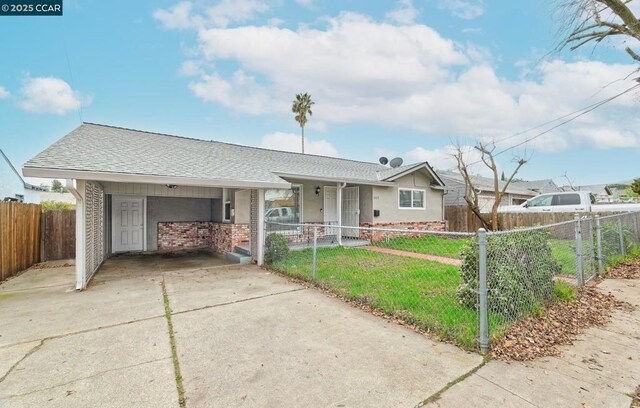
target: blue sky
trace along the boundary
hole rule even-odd
[[[537,133],[510,136],[606,98],[634,84],[630,81],[617,81],[635,68],[618,43],[609,43],[575,52],[556,53],[543,58],[557,43],[558,20],[552,19],[554,1],[518,2],[468,0],[334,1],[311,0],[161,1],[110,1],[66,0],[63,17],[0,17],[0,67],[0,146],[18,166],[84,121],[287,150],[298,149],[299,128],[288,108],[296,92],[310,91],[317,105],[306,129],[308,151],[374,162],[380,155],[401,156],[407,163],[426,159],[438,168],[451,168],[450,147],[453,141],[467,147],[479,138],[501,140],[498,151]],[[500,166],[508,171],[512,166],[513,153],[532,157],[520,176],[528,178],[555,178],[561,184],[565,173],[577,183],[613,182],[639,176],[635,163],[640,159],[640,94],[619,99],[590,114],[500,156]]]

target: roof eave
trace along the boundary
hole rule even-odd
[[[290,188],[291,184],[285,181],[279,182],[209,179],[179,177],[125,173],[90,171],[85,171],[62,169],[47,168],[24,166],[22,170],[25,177],[35,177],[92,180],[97,181],[129,183],[172,184],[187,186],[213,187],[222,188],[270,188],[279,189]]]
[[[422,162],[424,163],[419,163],[414,166],[409,168],[402,172],[389,177],[383,180],[386,181],[394,181],[399,178],[416,171],[422,168],[426,168],[440,186],[445,186],[445,184],[438,174],[433,169],[427,162]]]
[[[312,176],[289,173],[274,172],[273,174],[279,177],[286,178],[303,180],[318,181],[341,183],[358,184],[363,185],[386,186],[391,186],[396,185],[392,182],[364,180],[360,179],[342,178],[337,178],[316,176]]]

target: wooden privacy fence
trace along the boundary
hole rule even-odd
[[[0,280],[4,280],[18,272],[29,267],[40,260],[41,205],[12,202],[0,202]]]
[[[566,212],[562,213],[499,213],[498,217],[501,230],[509,230],[517,228],[528,227],[551,224],[566,221],[574,220],[574,213]],[[445,218],[448,223],[448,227],[449,231],[469,232],[474,232],[483,226],[480,221],[466,206],[451,206],[445,208]],[[615,213],[610,212],[599,215],[611,215]]]
[[[42,212],[41,223],[41,262],[52,260],[70,259],[75,257],[75,210],[49,210]]]
[[[0,202],[0,281],[4,280],[36,263],[44,261],[75,258],[75,210],[58,210],[42,211],[40,205],[14,202]]]

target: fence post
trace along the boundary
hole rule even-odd
[[[636,245],[640,244],[640,238],[638,224],[638,218],[640,214],[640,213],[636,212],[637,213],[633,213],[632,217],[633,217],[634,230],[635,242]]]
[[[487,238],[486,229],[480,228],[477,233],[479,252],[479,299],[480,331],[480,348],[482,353],[487,353],[489,344],[488,323],[487,274]]]
[[[603,269],[602,246],[601,223],[600,216],[596,214],[595,216],[596,232],[597,257],[598,263],[598,273],[602,275]]]
[[[625,246],[623,228],[623,224],[622,219],[623,215],[619,215],[618,218],[618,227],[620,244],[620,248],[622,257],[626,257],[626,250]]]
[[[312,274],[312,278],[316,280],[317,262],[317,231],[317,226],[314,225],[313,230],[313,255]]]
[[[585,283],[584,279],[583,260],[582,232],[580,215],[577,212],[574,217],[575,221],[575,234],[576,246],[577,268],[577,282],[579,286],[583,286]]]

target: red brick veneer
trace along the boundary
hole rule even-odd
[[[249,242],[250,236],[249,226],[245,224],[217,223],[212,222],[160,222],[158,225],[158,251],[203,248],[211,248],[215,251],[221,253],[225,253],[233,250],[236,245],[244,244]]]

